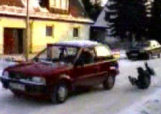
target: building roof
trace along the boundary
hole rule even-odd
[[[30,5],[29,3],[30,11],[29,9],[30,14],[30,18],[42,19],[46,19],[62,21],[70,21],[75,22],[88,23],[92,23],[94,22],[90,19],[88,17],[80,1],[81,0],[70,0],[70,3],[69,14],[64,14],[54,13],[50,12],[47,8],[42,8],[36,0],[30,0]],[[8,16],[25,17],[26,15],[26,1],[28,0],[0,0],[0,16]]]
[[[107,25],[107,22],[105,20],[105,15],[106,7],[104,7],[102,11],[98,17],[94,25],[92,26],[99,27],[105,27],[106,29]]]
[[[103,28],[107,28],[107,24],[108,24],[106,20],[105,19],[105,14],[108,9],[107,9],[105,5],[104,7],[97,19],[94,25],[92,26],[96,27],[101,28],[99,27]],[[109,0],[105,0],[103,1],[107,3],[103,3],[106,4],[110,1]]]
[[[0,6],[5,5],[10,6],[23,7],[23,4],[21,0],[1,0],[0,2]]]
[[[98,45],[99,45],[99,43],[95,41],[83,40],[77,40],[73,41],[66,41],[60,42],[53,44],[49,44],[49,46],[52,45],[60,45],[64,46],[77,47],[92,47]]]

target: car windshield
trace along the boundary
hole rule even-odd
[[[78,52],[79,48],[65,46],[53,45],[54,46],[50,46],[44,50],[35,57],[37,61],[41,61],[52,62],[62,62],[69,63],[73,63]]]
[[[97,57],[108,57],[112,55],[110,48],[106,46],[98,45],[100,46],[96,46],[95,49]]]

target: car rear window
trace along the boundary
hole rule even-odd
[[[100,45],[101,46],[96,46],[95,49],[97,57],[108,57],[112,55],[111,50],[110,51],[109,47]]]

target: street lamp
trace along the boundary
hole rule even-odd
[[[27,62],[29,59],[29,42],[30,34],[30,30],[29,26],[30,28],[29,21],[29,0],[27,0],[27,5],[26,18],[26,32],[25,45],[24,43],[25,47],[25,58]]]

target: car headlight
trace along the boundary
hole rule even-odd
[[[6,71],[3,73],[3,77],[8,78],[9,77],[9,73],[10,72]]]
[[[32,81],[37,83],[46,84],[46,82],[45,78],[39,77],[32,77]]]

